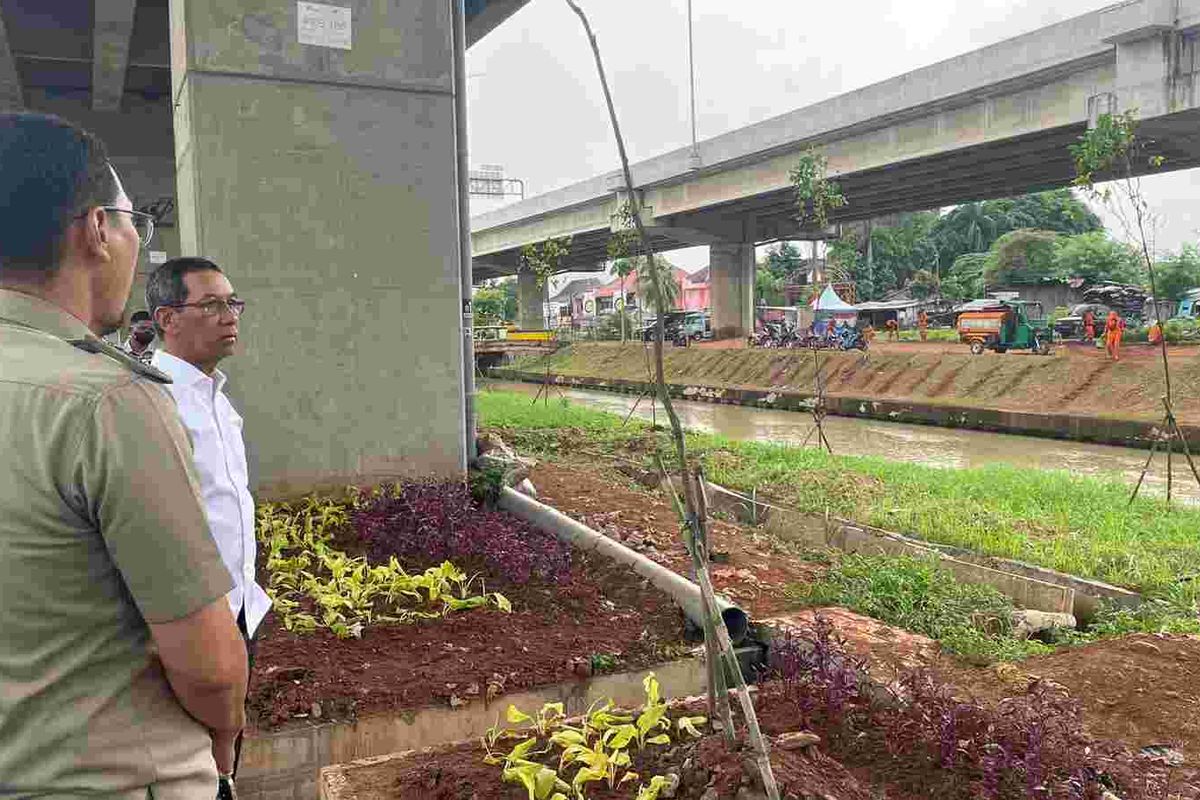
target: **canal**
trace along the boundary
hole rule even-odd
[[[1098,444],[834,416],[826,416],[823,427],[835,454],[869,455],[944,468],[976,467],[997,463],[1043,470],[1065,470],[1077,474],[1121,479],[1133,487],[1141,472],[1149,451]],[[815,446],[812,417],[806,413],[678,400],[673,401],[682,424],[691,429],[723,435],[733,439]],[[623,394],[563,388],[560,394],[579,406],[626,416],[637,403],[633,416],[650,421],[654,413],[665,424],[661,405],[654,409],[649,399]],[[1174,496],[1192,503],[1200,502],[1200,489],[1181,455],[1177,454],[1173,464]],[[1165,455],[1158,454],[1147,475],[1142,490],[1165,497],[1167,484]],[[486,387],[535,395],[540,387],[535,384],[487,380]],[[552,387],[552,399],[557,400],[561,390]]]

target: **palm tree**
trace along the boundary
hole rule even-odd
[[[635,264],[631,259],[625,258],[615,260],[613,267],[614,273],[620,278],[620,292],[621,302],[620,306],[617,310],[620,316],[621,332],[621,340],[623,344],[626,340],[625,319],[626,294],[625,285],[625,280],[627,276],[635,271]]]
[[[638,278],[639,282],[639,294],[653,306],[659,315],[674,309],[680,294],[680,286],[674,274],[674,267],[665,259],[655,255],[654,268],[649,270],[643,256],[639,260]]]

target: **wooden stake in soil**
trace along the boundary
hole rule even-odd
[[[717,604],[705,562],[697,562],[697,570],[703,596],[707,605],[706,648],[710,629],[715,634],[728,666],[738,685],[743,711],[746,717],[750,742],[755,752],[765,790],[769,800],[779,800],[780,796],[771,768],[766,741],[761,733],[737,659],[723,621],[716,614]],[[665,303],[657,297],[658,312],[655,328],[655,375],[658,394],[670,422],[681,475],[686,509],[685,524],[694,542],[706,542],[706,518],[700,513],[701,505],[691,479],[683,430],[668,392],[664,374],[663,343],[665,336]],[[592,49],[618,149],[629,203],[652,287],[662,286],[656,273],[662,267],[658,262],[641,217],[641,197],[634,185],[624,144],[596,38],[586,15],[575,0],[564,0],[580,19]],[[708,665],[710,685],[717,686],[720,665],[711,661]]]

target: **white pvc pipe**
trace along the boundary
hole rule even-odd
[[[596,552],[631,567],[638,574],[646,578],[655,586],[672,597],[692,622],[699,627],[703,627],[703,608],[700,589],[697,584],[618,542],[598,532],[554,509],[510,488],[504,487],[499,502],[500,507],[579,549]],[[745,639],[749,621],[745,612],[718,594],[716,601],[731,639],[736,645]]]

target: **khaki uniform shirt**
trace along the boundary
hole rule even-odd
[[[88,792],[125,799],[214,797],[217,778],[207,731],[184,711],[171,691],[151,647],[148,624],[180,620],[226,594],[233,584],[208,530],[193,469],[190,444],[163,383],[170,380],[91,334],[83,323],[54,305],[31,296],[0,288],[0,797],[74,797]]]

